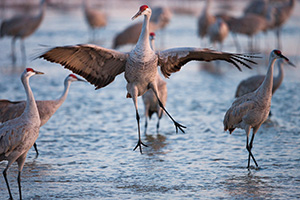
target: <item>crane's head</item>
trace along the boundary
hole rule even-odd
[[[151,15],[152,12],[150,8],[146,5],[142,5],[139,10],[131,19],[133,20],[142,15]]]
[[[80,78],[79,78],[73,74],[69,74],[66,79],[66,81],[74,82],[75,81],[79,81],[86,82],[86,81]]]
[[[271,55],[275,58],[281,58],[285,60],[288,64],[295,67],[295,65],[291,62],[290,62],[288,58],[283,55],[280,50],[279,50],[276,49],[272,51]]]
[[[151,40],[155,39],[155,35],[156,36],[154,32],[152,32],[148,35],[150,35],[150,40]]]
[[[26,77],[30,77],[37,74],[43,74],[45,73],[41,72],[35,70],[31,68],[26,68],[23,73],[22,76]]]

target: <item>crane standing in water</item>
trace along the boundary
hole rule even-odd
[[[278,50],[273,50],[270,55],[269,62],[268,70],[263,82],[258,89],[254,92],[249,93],[242,96],[238,98],[233,102],[231,107],[227,111],[224,117],[224,121],[223,122],[225,131],[229,130],[230,134],[236,129],[234,128],[240,128],[245,130],[247,136],[246,147],[249,153],[248,162],[248,169],[250,166],[250,158],[251,156],[257,168],[258,165],[251,151],[253,143],[254,137],[261,125],[267,118],[269,114],[271,103],[273,83],[273,70],[274,64],[276,59],[280,58],[284,59],[292,65],[286,57]],[[250,129],[253,129],[252,137],[250,143],[249,142]]]
[[[12,61],[14,67],[16,62],[15,47],[15,42],[17,38],[21,39],[21,48],[23,65],[25,66],[26,62],[26,55],[25,48],[24,39],[34,33],[37,29],[41,23],[44,17],[44,14],[46,9],[46,5],[45,0],[41,0],[40,5],[40,11],[38,15],[32,16],[26,15],[16,16],[10,19],[6,20],[5,20],[1,23],[0,34],[0,38],[6,36],[11,36],[12,38],[11,49],[12,47]]]
[[[248,58],[256,58],[256,56],[252,56],[241,54],[234,54],[204,49],[184,47],[180,48],[174,48],[155,52],[151,49],[149,39],[149,24],[151,13],[151,9],[146,5],[142,5],[139,10],[132,18],[132,20],[144,14],[144,20],[141,33],[138,41],[134,49],[130,52],[121,52],[89,44],[81,45],[54,47],[39,57],[49,61],[59,63],[71,70],[75,73],[81,75],[98,89],[106,86],[112,82],[116,76],[124,72],[127,83],[127,97],[133,99],[136,113],[136,119],[138,127],[138,142],[134,150],[139,147],[142,154],[142,144],[140,133],[140,117],[138,111],[137,97],[143,95],[148,89],[152,89],[161,107],[173,122],[176,128],[177,133],[179,128],[183,132],[185,127],[174,120],[170,114],[165,109],[158,96],[156,79],[158,71],[157,68],[159,65],[163,75],[167,78],[173,73],[179,71],[183,65],[193,60],[202,61],[224,60],[232,64],[241,70],[237,63],[252,68],[244,62],[256,63]]]
[[[39,133],[40,123],[41,123],[36,103],[31,89],[29,83],[29,78],[34,75],[44,73],[36,71],[31,68],[26,68],[21,76],[21,80],[25,89],[27,97],[26,106],[24,111],[20,117],[7,121],[0,125],[0,162],[4,160],[8,161],[7,165],[3,172],[3,174],[7,187],[9,193],[10,199],[13,199],[12,196],[7,178],[7,171],[10,166],[17,160],[18,166],[18,181],[19,193],[20,199],[22,199],[21,186],[21,172],[23,168],[27,154],[30,148],[31,148],[38,137]]]
[[[70,74],[65,78],[64,83],[64,90],[62,94],[59,99],[53,100],[40,100],[36,101],[37,107],[38,109],[41,122],[40,127],[42,127],[54,114],[57,110],[63,103],[66,99],[69,91],[70,85],[72,82],[77,81],[85,81],[77,77],[73,74]],[[22,114],[26,106],[26,101],[20,101],[14,102],[7,100],[2,100],[4,99],[0,100],[0,122],[4,122],[18,117]],[[38,157],[38,152],[36,143],[34,143],[34,147],[36,152],[36,157]]]
[[[150,120],[153,113],[157,113],[158,120],[157,123],[157,134],[159,130],[159,122],[163,115],[163,110],[160,106],[156,97],[153,91],[152,90],[148,90],[142,97],[144,103],[145,109],[145,135],[147,131],[148,121],[148,116]],[[161,101],[164,107],[166,105],[167,97],[167,83],[163,80],[159,74],[157,74],[156,80],[157,84],[158,96]],[[155,33],[151,31],[150,36],[150,43],[153,50],[155,51],[155,42],[154,44],[155,37]]]

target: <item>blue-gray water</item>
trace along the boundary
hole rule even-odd
[[[226,111],[231,105],[237,84],[243,79],[258,73],[266,73],[266,58],[271,50],[275,48],[274,35],[271,31],[267,36],[259,35],[257,43],[261,43],[259,51],[264,58],[256,60],[261,63],[252,70],[243,68],[243,73],[223,62],[219,62],[220,74],[213,74],[201,69],[199,63],[193,62],[184,66],[180,72],[173,74],[167,82],[168,90],[167,108],[174,118],[187,127],[186,134],[176,133],[172,122],[165,115],[161,121],[160,134],[156,135],[156,116],[150,122],[147,135],[143,135],[142,139],[149,147],[143,148],[144,154],[132,150],[137,143],[137,128],[132,100],[126,98],[126,83],[122,74],[118,76],[114,82],[105,88],[95,91],[91,84],[78,82],[72,83],[67,100],[49,121],[41,129],[37,143],[40,154],[35,160],[35,151],[30,149],[22,174],[22,187],[24,199],[295,199],[300,197],[300,93],[299,68],[285,67],[285,78],[281,86],[273,97],[271,107],[273,115],[259,130],[254,141],[253,153],[260,167],[247,169],[246,135],[244,131],[238,129],[231,135],[223,130],[223,118]],[[48,9],[41,27],[25,41],[28,57],[27,66],[45,72],[45,75],[32,77],[30,81],[36,99],[53,99],[59,97],[63,89],[63,80],[70,72],[59,65],[40,60],[30,60],[33,56],[44,50],[39,44],[56,46],[83,43],[88,43],[87,28],[80,10],[65,12]],[[196,34],[196,16],[174,15],[171,22],[164,32],[157,32],[157,48],[168,48],[180,46],[200,46],[200,41]],[[24,90],[20,80],[20,75],[24,68],[20,66],[20,56],[19,45],[17,41],[18,69],[12,72],[10,56],[10,38],[0,39],[0,99],[20,100],[25,98]],[[135,23],[129,19],[138,11],[139,3],[134,3],[124,9],[117,9],[115,3],[106,28],[99,32],[97,44],[110,49],[114,35],[128,25]],[[300,15],[295,12],[299,8],[298,4],[293,15],[284,27],[283,38],[283,53],[299,66]],[[18,196],[17,175],[17,165],[13,164],[8,173],[8,177],[13,195],[17,200]],[[0,199],[8,199],[8,192],[3,178],[0,177]],[[224,43],[223,51],[235,52],[231,36],[230,35]],[[244,48],[243,52],[247,52],[247,38],[239,37]],[[143,103],[139,98],[139,113],[143,115]],[[7,162],[1,162],[0,167],[1,172],[5,167]],[[120,49],[125,51],[130,50],[131,45]],[[13,13],[8,10],[5,14],[9,16]],[[144,117],[141,121],[143,133]],[[202,4],[195,4],[201,9]]]

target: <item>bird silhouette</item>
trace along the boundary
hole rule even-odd
[[[127,83],[127,97],[133,99],[136,113],[136,119],[138,126],[138,142],[134,150],[139,147],[142,154],[142,143],[140,135],[140,117],[138,111],[137,97],[143,95],[148,89],[152,89],[161,107],[173,122],[176,128],[177,133],[179,128],[183,132],[185,127],[174,120],[164,107],[158,97],[156,78],[158,72],[157,68],[159,65],[163,76],[168,77],[173,73],[179,71],[183,65],[193,60],[200,61],[224,60],[232,64],[236,67],[241,70],[238,63],[251,68],[246,62],[257,64],[249,59],[257,56],[219,52],[207,49],[192,48],[190,47],[174,48],[155,52],[151,49],[149,39],[149,24],[151,13],[151,9],[146,5],[142,5],[139,10],[132,18],[133,20],[139,16],[144,15],[144,20],[142,30],[138,41],[134,49],[129,52],[121,52],[114,50],[104,48],[99,46],[88,44],[69,46],[53,47],[38,57],[43,58],[51,62],[59,63],[65,67],[82,76],[89,82],[97,87],[97,89],[104,87],[113,82],[116,76],[124,72]]]

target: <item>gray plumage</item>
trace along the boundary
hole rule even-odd
[[[65,78],[64,83],[64,90],[62,94],[59,99],[53,100],[37,100],[36,102],[38,109],[41,122],[40,126],[43,126],[52,116],[63,103],[67,97],[69,90],[71,82],[78,81],[84,81],[72,74],[70,74]],[[26,106],[26,101],[20,101],[14,102],[7,100],[2,99],[1,101],[0,99],[0,122],[4,122],[18,117],[22,114]],[[38,157],[38,151],[35,143],[34,145],[37,155]]]
[[[12,59],[14,65],[16,60],[15,51],[15,40],[17,39],[21,39],[21,49],[23,57],[23,64],[25,64],[26,58],[24,39],[34,33],[40,25],[44,17],[46,6],[45,0],[41,0],[40,6],[40,10],[38,14],[33,16],[29,15],[19,15],[7,20],[5,20],[1,23],[0,34],[0,38],[5,36],[9,36],[12,37]]]
[[[7,171],[10,166],[17,160],[18,166],[18,179],[19,193],[20,199],[22,199],[21,186],[21,172],[23,168],[27,154],[27,153],[34,143],[38,137],[39,133],[40,123],[41,123],[36,103],[31,89],[29,83],[29,78],[36,74],[42,74],[42,72],[37,72],[30,68],[26,68],[22,74],[21,79],[24,86],[27,98],[27,102],[26,107],[24,111],[20,117],[7,121],[0,125],[0,162],[4,160],[8,161],[7,165],[3,172],[3,174],[9,193],[10,199],[13,199],[12,196],[7,178]]]
[[[238,63],[247,67],[251,67],[245,62],[256,63],[248,58],[254,58],[248,55],[219,52],[207,49],[191,48],[187,47],[179,48],[174,48],[155,52],[151,49],[149,39],[149,24],[151,13],[151,9],[145,5],[140,7],[140,10],[132,19],[144,14],[144,20],[142,30],[138,41],[134,49],[130,52],[121,52],[89,44],[57,47],[50,49],[39,57],[49,61],[59,63],[65,67],[82,76],[98,89],[104,87],[113,81],[117,75],[125,72],[125,78],[127,82],[127,97],[133,98],[134,103],[136,110],[136,115],[138,123],[138,131],[140,132],[139,124],[139,117],[137,109],[137,97],[143,95],[148,89],[152,89],[157,97],[157,88],[156,79],[158,71],[157,68],[159,64],[162,74],[166,77],[180,70],[182,66],[192,60],[203,61],[223,60],[233,64],[240,70]],[[176,130],[180,129],[183,131],[180,125],[167,113],[162,104],[160,104],[166,113],[172,120],[176,126]],[[139,134],[139,140],[137,146],[141,146],[140,133]]]
[[[251,92],[253,92],[260,86],[263,81],[265,77],[265,75],[257,75],[248,78],[240,82],[237,88],[235,95],[235,97],[239,97]],[[272,96],[275,92],[280,86],[283,80],[284,76],[283,65],[284,61],[283,59],[279,59],[277,62],[278,68],[278,74],[277,76],[273,78],[273,81]]]
[[[269,114],[271,103],[273,83],[273,69],[275,60],[279,58],[283,58],[289,62],[287,58],[283,56],[279,50],[273,50],[270,55],[269,62],[268,70],[265,77],[264,81],[256,91],[246,94],[236,99],[232,104],[225,114],[223,123],[224,125],[224,131],[229,130],[230,134],[236,129],[234,128],[240,128],[245,130],[247,137],[246,148],[249,152],[248,163],[248,169],[250,165],[250,156],[255,163],[256,167],[258,167],[257,163],[251,151],[254,137],[261,125],[267,118]],[[249,145],[249,135],[252,128],[253,130],[252,137]]]
[[[228,35],[229,31],[229,28],[226,22],[221,18],[217,17],[215,22],[211,25],[209,26],[208,31],[208,36],[211,43],[215,46],[216,43],[218,43],[220,44],[220,48],[219,48],[221,51],[223,42],[225,40]]]

